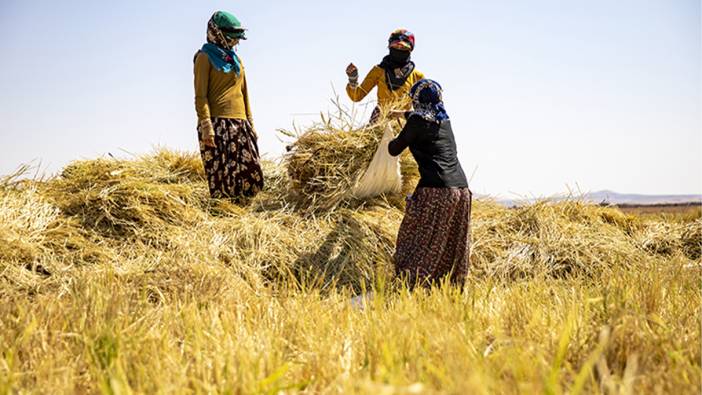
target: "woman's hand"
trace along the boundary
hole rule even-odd
[[[347,66],[346,71],[346,73],[348,77],[349,83],[349,84],[353,86],[357,86],[358,84],[358,70],[356,66],[352,63],[351,63]]]
[[[358,70],[356,66],[352,63],[351,63],[347,66],[346,70],[346,73],[349,78],[356,77],[357,79],[358,75]]]
[[[203,137],[203,141],[202,141],[204,146],[210,148],[214,148],[216,147],[214,135],[208,135],[210,136]]]
[[[405,112],[406,111],[397,110],[393,110],[389,112],[388,117],[391,119],[399,119],[404,118]]]
[[[202,144],[206,147],[211,148],[215,148],[215,134],[214,129],[212,123],[210,119],[202,119],[199,126],[201,134]]]

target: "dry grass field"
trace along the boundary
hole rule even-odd
[[[618,208],[625,213],[637,215],[645,217],[658,216],[667,217],[670,219],[679,219],[685,221],[693,220],[702,217],[702,203],[689,203],[685,204],[671,204],[649,205],[619,205]]]
[[[699,394],[702,389],[700,333],[702,218],[630,215],[619,210],[571,201],[553,204],[542,202],[510,210],[490,201],[475,201],[473,220],[472,276],[463,290],[444,285],[412,292],[392,277],[392,254],[397,227],[402,217],[402,198],[387,196],[364,202],[347,202],[326,213],[301,212],[289,195],[286,169],[275,163],[266,163],[267,190],[244,206],[209,199],[199,159],[195,154],[163,151],[130,160],[102,159],[73,162],[56,178],[40,181],[23,181],[7,176],[0,183],[0,394],[29,393],[214,393],[243,394],[311,393],[428,394],[445,393],[568,394],[591,393],[614,394],[654,393]],[[350,299],[372,290],[372,297],[361,297],[362,307]]]

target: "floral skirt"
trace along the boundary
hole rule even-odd
[[[472,195],[468,188],[417,188],[415,192],[408,200],[404,217],[399,230],[395,256],[396,274],[407,280],[409,286],[421,285],[426,286],[447,276],[452,284],[463,285],[469,269],[470,245],[470,222]]]
[[[213,198],[226,198],[253,197],[263,189],[263,174],[261,168],[256,135],[248,120],[223,118],[211,118],[215,133],[215,147],[207,147],[202,144],[202,133],[198,130],[200,145],[200,150],[208,182],[210,193]]]

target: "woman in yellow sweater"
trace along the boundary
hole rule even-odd
[[[349,79],[346,89],[347,94],[352,101],[357,102],[363,100],[372,89],[377,86],[377,105],[372,114],[370,123],[375,123],[383,112],[394,110],[404,111],[411,109],[411,102],[407,99],[410,88],[425,76],[415,68],[415,64],[409,59],[415,45],[415,38],[413,34],[405,29],[398,29],[391,33],[388,43],[389,54],[383,58],[380,64],[373,67],[359,86],[358,81],[358,68],[352,63],[347,67],[346,72]]]
[[[256,134],[253,125],[244,67],[234,48],[241,40],[245,40],[245,30],[235,16],[227,12],[216,11],[208,22],[207,33],[207,43],[195,54],[194,65],[195,105],[198,118],[198,131],[201,154],[207,177],[210,193],[213,198],[228,198],[236,200],[243,196],[252,197],[263,188],[263,176],[261,168]]]

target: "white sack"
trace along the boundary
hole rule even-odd
[[[352,191],[354,197],[359,198],[366,198],[376,196],[385,193],[400,193],[402,186],[402,180],[399,157],[394,157],[389,154],[388,149],[389,142],[394,138],[393,133],[391,128],[388,124],[376,151],[367,169]]]

